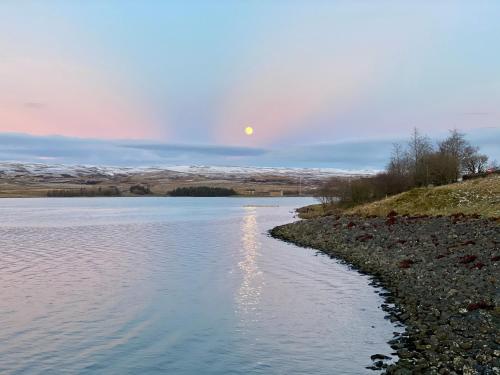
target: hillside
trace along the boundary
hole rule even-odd
[[[281,168],[247,167],[189,166],[137,167],[86,166],[76,165],[0,162],[0,197],[43,197],[57,190],[64,190],[69,193],[83,189],[103,189],[118,188],[122,196],[134,196],[130,188],[136,185],[148,186],[152,195],[162,196],[175,188],[205,186],[233,189],[240,195],[265,196],[274,195],[312,195],[317,187],[326,179],[333,177],[358,177],[371,175],[375,171],[361,171],[326,168]]]
[[[419,215],[448,215],[457,213],[472,214],[477,214],[487,217],[500,217],[500,175],[494,175],[488,177],[475,179],[457,183],[435,187],[425,188],[416,188],[406,192],[378,201],[354,207],[345,212],[349,214],[373,215],[384,216],[393,210],[400,214]]]

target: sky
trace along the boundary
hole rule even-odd
[[[1,0],[0,11],[0,160],[41,161],[116,165],[179,164],[249,165],[351,168],[383,168],[392,142],[406,138],[414,126],[434,138],[444,136],[449,129],[456,128],[466,133],[493,159],[500,160],[500,1],[409,1],[229,0],[225,1],[39,0]],[[253,126],[254,134],[248,137],[243,129]]]

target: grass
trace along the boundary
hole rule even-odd
[[[332,215],[340,212],[340,210],[333,206],[325,206],[321,204],[313,204],[315,205],[310,205],[302,207],[297,210],[298,216],[303,219],[310,219],[318,217]]]
[[[309,219],[342,213],[347,214],[386,216],[391,211],[395,211],[400,214],[417,215],[449,215],[457,213],[472,214],[478,214],[485,217],[500,217],[500,175],[492,175],[492,176],[470,180],[442,186],[425,188],[415,188],[409,191],[377,201],[343,209],[337,207],[318,204],[303,207],[297,210],[300,218]]]
[[[424,188],[416,188],[406,192],[374,202],[369,203],[354,207],[344,212],[350,214],[373,215],[386,216],[392,209],[400,214],[419,215],[449,215],[457,213],[472,214],[478,214],[485,217],[500,217],[500,175],[494,175],[488,177],[475,179],[443,186]]]

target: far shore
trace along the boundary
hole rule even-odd
[[[313,198],[312,195],[245,195],[236,195],[215,197],[213,196],[175,196],[155,194],[140,195],[128,194],[109,196],[79,196],[57,197],[49,197],[46,195],[31,195],[33,194],[16,195],[14,194],[4,195],[0,191],[0,199],[18,198],[45,198],[49,199],[72,198],[87,198],[91,199],[96,198],[161,198],[159,197],[168,198],[249,198],[247,199],[256,198]]]

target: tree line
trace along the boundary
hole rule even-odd
[[[89,188],[61,189],[56,189],[47,191],[47,196],[50,197],[96,197],[101,196],[105,197],[114,196],[120,196],[121,194],[120,190],[114,186],[109,187]]]
[[[466,139],[464,134],[456,130],[451,131],[447,138],[435,143],[427,136],[422,134],[415,128],[407,142],[394,144],[388,164],[385,171],[370,177],[355,179],[332,178],[322,185],[317,192],[317,197],[323,205],[336,204],[346,206],[354,205],[379,199],[417,187],[432,185],[442,185],[458,181],[464,175],[474,175],[486,172],[488,165],[488,157],[480,153],[478,147],[473,145]]]
[[[226,188],[217,187],[199,186],[194,187],[180,187],[173,190],[168,193],[168,195],[173,196],[182,196],[205,197],[220,197],[236,195],[237,194],[235,190]]]

